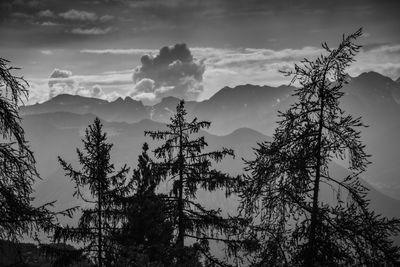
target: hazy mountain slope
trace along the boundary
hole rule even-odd
[[[28,137],[31,141],[31,146],[37,158],[39,169],[45,178],[36,185],[37,204],[57,200],[57,208],[60,209],[83,204],[72,197],[73,189],[73,183],[64,174],[57,161],[58,154],[76,166],[76,147],[82,147],[80,140],[83,136],[84,130],[94,119],[94,115],[80,115],[62,112],[64,113],[51,113],[26,116],[24,120],[24,126]],[[143,142],[149,142],[151,150],[155,148],[155,144],[142,133],[146,130],[164,129],[165,125],[151,120],[145,120],[133,124],[104,121],[104,130],[109,133],[109,141],[113,143],[112,158],[117,167],[126,164],[135,167],[137,163],[137,157],[140,152]],[[202,131],[209,145],[208,149],[219,149],[223,147],[234,148],[236,157],[224,160],[218,167],[235,175],[242,173],[244,165],[241,158],[250,159],[254,157],[252,147],[256,147],[258,142],[270,140],[270,138],[256,131],[246,128],[241,128],[228,135],[222,136],[216,136]],[[388,216],[400,216],[400,210],[396,207],[400,206],[400,201],[387,197],[367,184],[371,189],[370,197],[373,209]],[[222,207],[226,212],[232,213],[236,212],[237,202],[234,198],[226,199],[223,193],[213,194],[199,192],[198,196],[206,205]],[[334,165],[333,172],[343,178],[347,174],[346,170],[338,165]],[[322,194],[328,199],[331,195],[327,192]],[[165,191],[165,185],[160,190]]]
[[[345,87],[346,94],[343,98],[342,103],[343,108],[347,113],[356,116],[361,116],[363,122],[369,127],[361,129],[362,135],[367,152],[372,155],[370,159],[371,163],[366,174],[369,182],[378,187],[384,192],[395,197],[400,198],[400,194],[397,189],[400,184],[400,167],[399,163],[400,153],[400,143],[398,140],[400,129],[400,106],[399,102],[400,90],[400,85],[389,78],[374,72],[369,72],[352,79],[349,85]],[[387,173],[397,174],[395,179]]]
[[[193,113],[200,118],[208,120],[212,119],[214,124],[211,128],[211,132],[219,134],[225,134],[238,128],[245,127],[251,128],[270,135],[275,127],[276,116],[278,110],[282,109],[282,106],[287,100],[295,88],[286,86],[276,87],[247,85],[243,85],[233,88],[225,87],[218,92],[209,99],[201,102],[194,108]]]

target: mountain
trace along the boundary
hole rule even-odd
[[[224,87],[209,99],[199,102],[190,101],[186,103],[187,112],[201,119],[213,121],[210,131],[216,134],[226,134],[242,127],[248,127],[270,135],[274,129],[278,110],[286,110],[295,99],[291,95],[294,91],[294,87],[286,86],[272,87],[247,84],[234,87]],[[152,106],[144,106],[141,101],[136,101],[129,97],[119,98],[113,102],[97,99],[62,94],[41,104],[22,107],[20,112],[25,115],[62,111],[80,114],[90,113],[95,114],[108,121],[123,121],[132,123],[148,118],[162,122],[168,122],[170,115],[174,110],[179,99],[174,96],[163,98],[161,102]],[[343,106],[348,113],[364,116],[367,121],[382,123],[384,127],[389,116],[396,117],[399,111],[400,95],[400,84],[376,72],[369,72],[350,79],[350,83],[343,88],[346,93],[342,100]]]
[[[201,119],[214,121],[210,131],[217,134],[226,134],[233,131],[238,128],[243,127],[252,128],[264,132],[267,130],[272,133],[273,125],[268,121],[263,124],[264,118],[273,117],[283,101],[287,99],[293,91],[294,87],[282,86],[278,87],[258,86],[248,84],[239,86],[232,88],[226,87],[222,89],[209,99],[200,102],[188,101],[185,106],[188,113]],[[123,121],[132,123],[148,118],[162,122],[168,122],[171,115],[180,99],[171,96],[163,98],[161,102],[152,106],[144,106],[141,101],[136,101],[129,97],[124,99],[120,98],[112,102],[75,95],[71,95],[61,94],[41,104],[21,107],[21,114],[25,115],[29,115],[53,112],[70,112],[78,114],[85,114],[89,113],[94,114],[108,121]]]
[[[37,204],[42,204],[50,201],[57,200],[56,209],[61,209],[84,204],[79,200],[75,199],[72,195],[74,190],[74,184],[66,177],[57,160],[57,155],[77,166],[76,147],[82,147],[81,140],[84,134],[84,129],[94,121],[94,114],[82,115],[64,112],[57,112],[24,116],[23,125],[37,160],[37,164],[39,171],[44,179],[35,185]],[[144,142],[148,142],[151,150],[158,145],[143,134],[145,130],[165,129],[165,124],[146,119],[137,123],[113,122],[102,121],[104,125],[104,131],[108,132],[109,142],[114,144],[112,151],[112,160],[117,167],[126,163],[130,166],[135,167],[137,163],[137,158],[141,151],[141,147]],[[227,158],[218,164],[218,168],[234,175],[241,174],[244,166],[243,159],[252,159],[254,155],[252,148],[257,146],[257,143],[271,140],[271,138],[249,128],[240,128],[227,135],[217,136],[204,131],[199,133],[204,136],[209,146],[205,149],[210,150],[220,149],[226,147],[234,149],[236,158]],[[400,212],[398,208],[400,201],[386,196],[364,181],[365,185],[370,189],[369,197],[371,201],[371,207],[378,212],[388,216],[400,216]],[[216,206],[231,214],[236,213],[238,201],[233,198],[226,198],[223,192],[212,194],[200,190],[198,196],[205,205]],[[339,177],[345,177],[348,173],[346,169],[337,164],[332,164],[332,172]],[[332,194],[328,191],[321,193],[328,202]],[[164,183],[160,191],[166,191],[169,185]],[[63,218],[61,223],[71,223],[69,219]]]
[[[91,113],[104,118],[110,121],[117,121],[136,122],[149,117],[148,108],[144,106],[142,102],[134,100],[128,96],[125,99],[119,98],[112,102],[95,98],[92,98],[75,95],[61,94],[43,103],[27,106],[21,108],[21,114],[25,115],[46,113],[51,112],[70,112],[78,114],[84,114]]]
[[[400,83],[375,72],[368,72],[352,78],[343,90],[345,94],[341,99],[341,105],[347,114],[362,117],[362,121],[370,127],[359,129],[368,153],[372,155],[371,163],[365,176],[369,182],[390,196],[400,199],[400,183],[398,158],[400,158],[400,142],[398,142],[398,134],[400,130],[400,122],[398,118],[400,114]],[[209,132],[218,135],[226,135],[240,128],[250,128],[266,135],[272,135],[278,119],[278,110],[285,111],[295,99],[291,95],[296,88],[287,86],[274,87],[264,86],[257,86],[248,84],[234,87],[224,87],[209,99],[199,102],[190,101],[185,105],[190,116],[195,116],[202,120],[208,120],[212,122]],[[96,115],[108,121],[135,123],[145,119],[166,123],[180,100],[173,97],[166,97],[159,103],[153,106],[145,106],[140,102],[128,97],[124,100],[120,98],[113,102],[76,96],[60,95],[44,103],[20,108],[23,115],[28,115],[59,111],[81,114],[91,114]],[[63,117],[56,119],[63,125]]]
[[[43,180],[39,181],[35,186],[37,204],[42,204],[50,201],[57,200],[56,210],[63,209],[84,204],[73,197],[74,185],[65,175],[57,160],[57,155],[77,166],[76,147],[82,148],[81,140],[84,134],[84,129],[94,121],[94,115],[90,114],[82,115],[64,112],[29,115],[24,117],[23,124],[27,137],[30,141],[31,147],[35,154],[38,169],[42,176]],[[117,168],[125,163],[134,168],[137,164],[137,158],[141,151],[142,143],[148,142],[151,150],[157,146],[157,142],[153,142],[150,138],[144,136],[144,130],[165,130],[165,124],[146,119],[136,123],[131,124],[123,122],[109,122],[102,120],[104,127],[104,131],[108,133],[108,141],[113,143],[112,160]],[[242,173],[242,157],[249,158],[252,154],[251,147],[256,146],[257,142],[261,142],[269,138],[251,129],[243,128],[225,136],[218,136],[203,132],[198,133],[204,135],[209,145],[206,150],[214,150],[228,147],[235,150],[235,158],[228,158],[217,166],[221,169],[236,175]],[[237,203],[225,197],[225,193],[215,194],[210,194],[206,192],[199,192],[199,198],[204,200],[207,205],[222,207],[231,213],[236,213]],[[168,185],[164,184],[160,190],[165,191]],[[65,217],[63,223],[70,222]]]
[[[398,161],[400,154],[400,143],[398,140],[400,129],[400,122],[399,118],[400,114],[400,84],[395,82],[391,79],[374,72],[368,72],[352,79],[348,86],[343,89],[346,94],[341,102],[343,108],[347,114],[351,114],[355,116],[361,116],[363,122],[369,127],[360,129],[363,141],[366,146],[366,150],[371,156],[370,160],[372,163],[369,167],[366,175],[369,182],[387,194],[400,199],[400,192],[398,189],[400,185],[400,168]]]
[[[222,134],[229,132],[241,127],[246,127],[251,128],[266,134],[271,135],[275,126],[277,111],[287,104],[287,102],[294,90],[294,87],[282,86],[278,87],[260,86],[246,84],[232,88],[228,87],[223,88],[209,99],[201,102],[194,108],[193,113],[201,119],[212,120],[213,123],[210,129],[211,132]]]

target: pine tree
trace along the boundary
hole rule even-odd
[[[66,162],[59,156],[59,161],[66,173],[76,184],[74,196],[80,198],[91,207],[83,208],[79,223],[76,228],[68,227],[61,227],[56,230],[54,234],[54,238],[56,242],[70,240],[84,245],[82,249],[83,253],[89,256],[99,267],[106,266],[112,266],[117,257],[118,251],[113,237],[118,230],[124,217],[120,212],[121,211],[120,200],[130,194],[133,184],[125,178],[129,170],[125,164],[120,170],[116,171],[114,166],[110,161],[110,152],[113,144],[107,143],[107,135],[102,130],[102,125],[98,117],[86,130],[85,137],[82,141],[84,145],[84,152],[77,149],[78,158],[81,166],[81,170],[75,170],[72,165]],[[85,190],[89,190],[89,196],[85,195]]]
[[[212,161],[219,162],[227,155],[234,156],[233,150],[225,148],[219,151],[201,152],[207,145],[204,136],[198,137],[199,130],[210,127],[210,122],[193,120],[188,122],[186,117],[187,113],[184,107],[184,102],[182,99],[176,109],[176,113],[171,119],[166,131],[146,131],[144,135],[148,135],[154,139],[165,141],[162,145],[154,150],[155,158],[163,160],[157,164],[159,169],[164,171],[163,180],[172,181],[172,188],[169,194],[169,200],[170,204],[173,208],[170,215],[174,220],[174,227],[176,238],[176,248],[179,252],[178,261],[178,266],[184,266],[183,259],[189,248],[185,247],[185,238],[191,238],[199,242],[194,247],[199,250],[210,260],[217,262],[219,261],[209,253],[209,240],[220,240],[229,242],[224,235],[219,235],[219,233],[227,233],[233,226],[233,220],[222,217],[220,209],[208,209],[201,205],[196,199],[196,194],[199,189],[210,191],[214,191],[218,189],[224,190],[229,195],[235,183],[235,179],[219,171],[211,168]]]
[[[15,76],[11,73],[19,68],[9,66],[9,61],[0,58],[0,170],[0,240],[6,239],[14,241],[26,234],[34,237],[40,230],[50,231],[56,222],[56,213],[47,210],[53,203],[47,203],[41,206],[37,207],[32,206],[33,196],[32,198],[34,181],[40,178],[35,166],[35,159],[26,139],[24,130],[21,124],[21,118],[19,114],[19,105],[23,104],[28,96],[28,83],[21,77]],[[70,215],[71,210],[67,210],[58,214]]]
[[[359,118],[346,115],[339,105],[339,100],[344,94],[341,90],[347,79],[346,68],[354,61],[354,57],[361,47],[353,42],[362,34],[361,29],[342,40],[338,48],[332,49],[324,42],[323,47],[326,51],[326,55],[322,55],[313,61],[305,59],[301,65],[295,65],[294,71],[285,73],[293,76],[292,82],[297,81],[300,85],[293,95],[299,99],[285,112],[280,114],[281,119],[273,137],[273,141],[261,143],[256,150],[256,159],[247,162],[247,169],[251,174],[245,176],[244,185],[241,191],[242,199],[241,207],[246,215],[254,219],[248,234],[259,241],[261,246],[256,252],[256,266],[381,266],[385,264],[398,264],[399,248],[392,244],[391,237],[400,231],[400,221],[396,219],[387,219],[369,209],[368,190],[359,177],[369,164],[368,157],[361,142],[359,128],[364,126]],[[330,170],[334,159],[349,160],[349,175],[343,178],[335,176]],[[332,202],[325,201],[320,197],[321,190],[332,190],[336,200]]]
[[[123,212],[126,218],[120,232],[116,237],[121,248],[120,258],[117,265],[126,266],[171,266],[173,258],[172,240],[173,236],[173,232],[172,223],[168,215],[169,208],[164,199],[165,195],[156,193],[155,191],[160,182],[160,176],[156,167],[152,162],[148,154],[148,144],[144,143],[142,153],[138,159],[138,166],[133,172],[132,178],[134,186],[134,194],[123,199]]]

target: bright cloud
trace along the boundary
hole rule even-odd
[[[41,53],[45,55],[53,55],[54,54],[53,51],[49,50],[41,50]]]
[[[95,98],[106,99],[107,97],[104,93],[102,89],[99,85],[95,85],[92,87],[80,87],[76,90],[75,94],[78,95]]]
[[[137,95],[143,96],[143,93],[151,93],[157,96],[151,99],[159,100],[163,97],[168,96],[173,96],[190,100],[197,100],[203,89],[202,81],[205,68],[203,61],[199,61],[195,59],[186,44],[177,44],[174,46],[161,48],[156,56],[148,55],[141,56],[141,65],[137,68],[133,74],[133,79],[135,86],[131,96],[138,99]]]
[[[132,90],[133,85],[132,78],[132,70],[115,71],[111,73],[104,73],[96,75],[74,75],[70,70],[54,69],[53,71],[47,79],[29,79],[30,89],[29,99],[26,104],[30,104],[41,103],[59,94],[67,94],[98,98],[112,101],[118,98],[127,96]]]
[[[85,50],[81,50],[80,53],[91,54],[95,54],[102,55],[106,54],[117,55],[136,55],[153,54],[157,53],[158,50],[148,49],[104,49],[100,50],[90,49],[83,49]]]
[[[382,45],[368,50],[361,50],[359,54],[356,55],[356,63],[352,64],[349,70],[350,75],[355,76],[360,74],[364,72],[373,71],[378,72],[393,79],[398,79],[400,76],[400,45]]]
[[[277,86],[289,83],[289,79],[281,74],[279,70],[291,69],[295,63],[299,63],[304,58],[314,59],[324,51],[316,47],[306,47],[299,49],[284,49],[280,50],[244,48],[236,49],[196,47],[198,48],[184,49],[166,52],[160,57],[160,51],[149,49],[112,49],[94,50],[88,49],[79,51],[83,54],[108,55],[143,55],[141,65],[136,70],[132,69],[115,70],[118,65],[113,65],[113,69],[103,73],[88,75],[72,75],[70,71],[56,69],[44,83],[46,90],[40,87],[41,81],[36,81],[32,89],[39,93],[32,93],[32,103],[39,101],[47,100],[49,96],[62,92],[67,92],[71,94],[95,95],[91,90],[97,85],[101,88],[104,94],[101,98],[111,100],[119,96],[131,96],[146,103],[152,103],[167,95],[185,96],[190,94],[200,100],[208,98],[225,86],[231,87],[243,84],[268,85]],[[385,44],[362,50],[357,54],[356,61],[348,69],[350,76],[357,76],[363,72],[375,71],[396,80],[400,75],[400,45],[389,45]],[[184,51],[190,60],[186,60],[176,55]],[[176,91],[177,86],[184,90]],[[132,82],[132,73],[135,77]],[[38,95],[45,94],[44,98]],[[135,67],[134,61],[131,67]],[[81,87],[85,89],[77,90]]]

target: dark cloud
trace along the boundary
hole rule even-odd
[[[114,16],[110,15],[104,15],[102,16],[98,19],[102,22],[106,22],[110,21],[114,19]]]
[[[73,34],[84,35],[104,35],[109,33],[113,31],[113,29],[112,27],[102,28],[95,27],[91,28],[76,28],[71,30],[72,35]]]
[[[38,15],[39,17],[50,18],[54,18],[55,16],[54,12],[48,9],[47,10],[43,10],[39,12],[38,11]]]
[[[307,0],[301,1],[257,0],[103,0],[2,0],[0,4],[0,20],[8,21],[15,28],[6,32],[9,44],[29,42],[33,46],[53,44],[59,46],[67,44],[79,43],[83,40],[93,40],[93,46],[98,45],[99,35],[103,35],[102,45],[106,46],[106,42],[114,44],[121,40],[121,47],[127,47],[129,42],[142,47],[158,47],[162,44],[184,40],[197,46],[214,47],[266,47],[276,49],[287,47],[297,48],[316,44],[324,40],[330,43],[335,42],[338,34],[351,32],[362,25],[371,36],[369,42],[383,41],[396,42],[400,39],[397,33],[400,23],[398,19],[398,11],[400,7],[400,1],[389,0],[385,1],[361,0],[348,1],[342,0],[330,1]],[[39,29],[37,25],[56,25],[60,27],[51,30]],[[30,20],[23,16],[11,17],[16,12],[36,16]],[[106,40],[108,32],[113,32],[111,40]],[[39,12],[48,10],[51,12],[42,13],[39,17]],[[119,31],[104,30],[113,28]],[[52,11],[57,17],[51,17]],[[384,34],[389,38],[381,38]],[[31,33],[35,33],[32,38]]]
[[[91,21],[96,21],[98,17],[97,17],[96,13],[79,10],[72,9],[58,15],[64,19],[71,20]]]
[[[133,78],[135,85],[135,90],[132,95],[138,97],[145,95],[148,98],[158,99],[165,96],[173,96],[190,100],[196,99],[203,90],[202,82],[205,69],[205,65],[202,61],[198,61],[194,59],[190,50],[185,44],[176,44],[175,46],[169,47],[163,47],[155,57],[148,55],[141,56],[141,64],[134,73]]]

